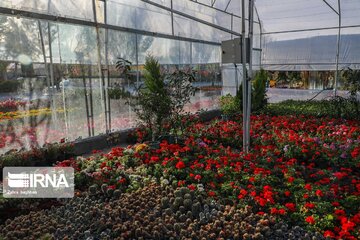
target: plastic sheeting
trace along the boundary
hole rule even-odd
[[[339,24],[339,17],[337,13],[341,13],[341,21],[339,63],[339,70],[348,67],[360,69],[360,19],[359,15],[360,9],[360,0],[354,0],[274,0],[270,1],[266,0],[255,0],[256,9],[261,23],[262,43],[262,67],[269,70],[283,70],[287,71],[298,70],[336,70],[336,64],[337,41]],[[216,0],[213,6],[220,9],[236,15],[241,15],[241,0]],[[212,5],[213,1],[197,1]]]
[[[262,65],[265,69],[278,70],[334,70],[336,66],[337,39],[338,35],[339,19],[338,12],[341,16],[341,29],[339,63],[339,69],[347,67],[359,68],[360,56],[360,19],[359,15],[360,9],[360,0],[340,0],[340,8],[337,0],[255,0],[254,48],[262,49],[261,60]],[[162,9],[152,4],[159,4],[166,8],[171,8],[171,2],[174,10],[191,16],[197,19],[240,33],[241,29],[241,0],[150,0],[146,2],[139,0],[108,0],[107,5],[107,23],[116,26],[195,39],[216,42],[231,39],[233,35],[200,22],[177,14],[173,14],[167,9]],[[17,9],[91,21],[95,21],[93,10],[92,1],[86,0],[1,0],[0,7]],[[104,9],[104,2],[97,0],[97,20],[103,24],[105,17],[102,13]],[[245,11],[247,20],[249,11]],[[245,31],[248,32],[248,23]],[[258,52],[253,54],[259,56]]]

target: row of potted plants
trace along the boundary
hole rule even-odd
[[[77,171],[76,176],[78,188],[85,188],[95,183],[99,184],[106,183],[108,189],[128,191],[140,188],[149,176],[154,176],[161,184],[186,187],[192,191],[203,192],[215,199],[230,199],[243,207],[249,204],[258,215],[269,214],[293,224],[303,226],[310,230],[320,232],[325,236],[344,239],[355,239],[359,237],[360,219],[360,178],[358,169],[360,165],[360,125],[358,121],[348,121],[325,118],[273,117],[262,115],[252,117],[253,151],[247,154],[240,151],[236,144],[228,147],[229,139],[241,135],[241,116],[237,117],[238,121],[222,121],[216,120],[209,123],[195,123],[186,129],[187,136],[183,144],[170,144],[162,141],[158,149],[153,149],[144,143],[124,148],[114,148],[109,154],[101,154],[87,159],[69,160],[59,163],[58,166],[73,166]]]

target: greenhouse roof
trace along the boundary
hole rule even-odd
[[[218,46],[221,42],[241,35],[241,0],[92,0],[2,0],[0,4],[0,14],[15,15],[18,19],[23,17],[79,25],[83,25],[133,33],[162,38],[213,45]],[[360,64],[359,43],[360,27],[360,1],[356,0],[255,0],[254,39],[254,50],[262,53],[253,55],[261,57],[261,65],[267,69],[280,70],[334,70],[337,60],[340,68],[352,67],[359,68]],[[248,10],[249,1],[245,0],[245,5]],[[246,11],[246,19],[249,19],[249,11]],[[0,49],[4,49],[0,39]]]

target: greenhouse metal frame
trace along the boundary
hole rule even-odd
[[[319,0],[315,1],[303,0],[282,1],[250,0],[111,0],[74,1],[70,0],[5,0],[0,3],[0,16],[12,18],[18,27],[19,37],[17,46],[23,48],[21,36],[28,34],[21,21],[33,21],[38,23],[39,46],[42,53],[31,57],[32,61],[45,64],[48,88],[54,88],[54,63],[72,62],[81,61],[86,64],[94,63],[97,67],[98,75],[101,79],[101,101],[107,133],[112,131],[111,112],[108,95],[109,77],[109,67],[116,57],[109,46],[109,33],[115,40],[116,34],[129,33],[135,40],[134,60],[136,67],[142,63],[144,53],[139,47],[143,36],[155,39],[166,39],[179,42],[178,64],[196,64],[196,62],[220,62],[220,51],[221,41],[240,37],[251,36],[251,58],[247,74],[252,78],[252,69],[296,71],[307,70],[336,70],[335,95],[340,69],[351,68],[360,68],[360,47],[356,37],[360,36],[360,22],[356,17],[356,10],[360,11],[360,3],[355,0]],[[73,41],[67,47],[81,41],[69,36],[63,40],[60,35],[66,32],[67,25],[69,29],[84,28],[96,43],[96,47],[89,50],[84,48],[81,56],[76,59],[74,54],[67,52],[62,56],[61,49],[65,43],[61,41]],[[243,129],[248,129],[250,122],[250,99],[250,86],[244,88],[245,103],[243,111],[246,115]],[[203,51],[209,51],[212,57],[202,58],[200,53],[198,60],[193,61],[193,44],[203,47]],[[93,116],[92,110],[86,103],[89,136],[96,135],[91,123]],[[15,53],[1,56],[1,60],[16,61]],[[185,45],[190,56],[182,56],[180,49],[181,44]],[[244,139],[245,150],[249,145],[249,130],[245,130],[247,135]],[[0,54],[10,50],[2,47],[0,37]],[[249,79],[243,74],[243,81],[246,85]],[[242,72],[246,72],[247,66],[243,64]],[[52,41],[57,38],[58,46]],[[170,59],[159,60],[164,63]],[[215,49],[215,53],[208,49]],[[309,48],[304,51],[304,46]],[[139,72],[136,79],[139,80]]]

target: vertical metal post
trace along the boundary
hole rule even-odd
[[[138,45],[138,34],[135,34],[135,46],[136,62],[137,70],[137,74],[136,78],[137,76],[136,85],[137,85],[136,88],[139,88],[140,80],[140,76],[139,61]]]
[[[173,37],[174,35],[174,23],[173,8],[173,0],[171,0],[171,19],[172,33]]]
[[[100,83],[100,95],[102,108],[104,109],[105,117],[106,128],[106,132],[108,132],[107,116],[105,102],[106,104],[106,101],[104,97],[104,82],[102,77],[103,75],[101,64],[101,52],[100,48],[101,48],[100,34],[100,30],[98,24],[97,8],[96,4],[98,0],[93,0],[92,2],[93,10],[94,20],[96,24],[95,30],[96,30],[97,53],[98,60],[97,63],[98,71],[100,78],[99,77]]]
[[[248,93],[247,95],[248,89],[247,73],[246,64],[246,42],[245,33],[246,35],[245,28],[245,0],[241,0],[242,2],[242,32],[241,36],[242,38],[241,45],[242,43],[242,69],[243,79],[242,83],[243,97],[243,150],[246,154],[248,151],[248,145],[247,141],[249,130],[246,128],[248,127],[247,120],[247,111]]]
[[[43,56],[44,63],[45,65],[46,73],[46,77],[48,89],[48,90],[50,94],[51,89],[50,88],[50,78],[49,67],[47,63],[47,59],[46,55],[44,39],[43,35],[42,28],[40,20],[38,20],[38,26],[39,30],[40,40]]]
[[[234,18],[233,13],[231,13],[231,31],[233,31],[233,20]],[[233,34],[231,34],[231,41],[233,38]]]
[[[247,130],[248,132],[246,141],[247,143],[248,148],[250,148],[250,134],[251,124],[250,120],[251,110],[251,94],[252,86],[251,81],[253,78],[253,65],[252,67],[253,61],[252,57],[253,55],[253,17],[254,13],[253,10],[254,4],[254,0],[249,0],[249,46],[248,46],[250,49],[249,54],[249,68],[248,85],[248,89],[247,110],[247,116],[246,114],[247,120]]]
[[[110,73],[108,56],[109,49],[108,51],[109,34],[109,30],[107,27],[105,30],[105,60],[107,76],[107,79],[105,87],[105,96],[107,99],[107,103],[108,121],[109,130],[110,132],[112,128],[111,119],[111,103],[110,98],[108,93],[110,85]],[[107,24],[107,0],[104,0],[104,23]]]
[[[338,29],[337,44],[336,61],[336,70],[334,86],[334,96],[337,96],[337,92],[339,77],[339,60],[340,50],[341,32],[341,27],[342,23],[341,16],[341,5],[340,0],[338,0],[338,25],[339,23]]]

